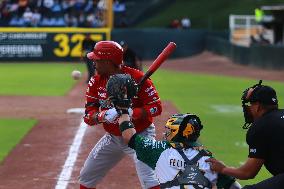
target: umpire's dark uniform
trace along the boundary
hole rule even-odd
[[[273,177],[251,186],[245,186],[244,189],[284,189],[284,109],[275,109],[265,113],[259,118],[253,122],[247,133],[246,139],[249,146],[249,157],[254,158],[263,159],[266,168],[273,176]],[[261,96],[260,101],[270,102],[269,100],[278,98],[267,94],[271,94],[269,90],[267,92],[265,88]]]

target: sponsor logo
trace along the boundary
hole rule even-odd
[[[155,93],[156,95],[156,91],[154,90],[152,90],[152,91],[148,93],[148,95],[149,97],[154,95]]]
[[[102,98],[106,98],[106,93],[102,93],[98,92],[98,96]]]
[[[256,153],[256,149],[250,149],[250,153]]]
[[[107,96],[106,89],[102,87],[99,87],[98,90],[98,96],[105,99],[106,97],[107,99]]]
[[[152,107],[151,109],[150,107],[150,112],[151,114],[155,114],[157,111],[158,110],[157,107]]]
[[[146,87],[145,91],[148,95],[149,97],[152,96],[157,93],[153,86],[151,86],[147,88]]]
[[[153,89],[153,86],[151,86],[147,88],[145,90],[146,94],[147,93]]]
[[[187,177],[187,178],[191,180],[195,180],[196,179],[197,173],[189,173]],[[194,171],[193,169],[192,171]]]

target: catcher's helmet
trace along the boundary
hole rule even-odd
[[[112,61],[115,65],[119,65],[122,64],[123,58],[123,48],[117,42],[111,41],[101,41],[97,43],[96,42],[95,48],[94,46],[93,52],[88,53],[87,57],[95,61],[98,60],[108,60]]]
[[[203,127],[201,121],[197,115],[191,114],[173,114],[168,120],[165,126],[167,130],[165,134],[165,137],[168,141],[179,142],[190,145],[191,142],[195,142],[198,138],[200,134],[200,132]]]

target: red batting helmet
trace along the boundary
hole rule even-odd
[[[118,65],[122,64],[123,58],[123,49],[117,42],[111,41],[101,41],[97,43],[96,42],[95,48],[94,46],[93,52],[88,53],[87,57],[95,61],[96,60],[109,60],[113,62],[114,64]]]

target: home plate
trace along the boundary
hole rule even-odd
[[[84,114],[85,112],[85,108],[71,108],[67,110],[67,113],[71,113],[80,114]]]

